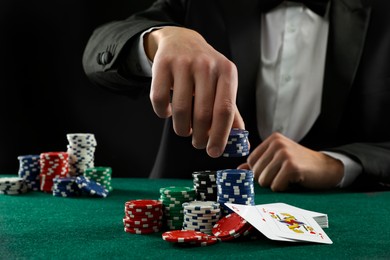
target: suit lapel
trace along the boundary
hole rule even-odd
[[[330,17],[330,23],[327,56],[326,61],[324,83],[321,114],[317,122],[318,127],[323,130],[327,129],[328,134],[336,131],[341,119],[350,90],[355,78],[365,41],[371,10],[370,6],[363,0],[336,0],[331,2]]]

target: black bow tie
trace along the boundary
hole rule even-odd
[[[287,1],[295,2],[299,2],[305,5],[314,12],[321,16],[324,16],[326,12],[327,4],[330,0],[289,0]],[[264,13],[272,9],[285,1],[283,0],[263,0],[259,1],[261,9]]]

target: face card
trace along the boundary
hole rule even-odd
[[[224,204],[247,221],[258,230],[268,238],[272,240],[295,242],[297,240],[294,240],[278,236],[275,234],[273,232],[269,227],[269,226],[266,222],[266,220],[258,209],[259,208],[249,205],[244,205],[238,204],[226,203]]]
[[[303,215],[297,212],[290,210],[277,209],[264,207],[261,207],[261,211],[263,215],[270,230],[277,236],[290,239],[301,241],[324,243],[329,244],[333,243],[330,239],[322,229],[312,217],[308,215]]]

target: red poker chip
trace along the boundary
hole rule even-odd
[[[129,228],[125,227],[124,230],[125,232],[135,234],[147,234],[156,233],[160,231],[160,229],[156,228],[141,229],[139,228]]]
[[[63,158],[68,158],[68,153],[66,152],[45,152],[40,154],[40,158],[60,158],[65,159]]]
[[[154,214],[136,214],[138,215],[129,214],[129,212],[126,212],[125,215],[127,217],[133,219],[145,218],[152,219],[156,219],[160,218],[163,214],[162,211]]]
[[[150,224],[144,223],[137,225],[129,224],[125,223],[124,226],[125,228],[142,229],[142,230],[145,229],[161,229],[163,224],[161,221],[160,223]]]
[[[198,241],[193,242],[189,242],[190,245],[203,246],[207,246],[212,245],[218,243],[218,239],[216,237],[212,236],[208,236],[208,237]]]
[[[162,202],[157,200],[139,199],[141,200],[134,200],[128,201],[125,203],[125,207],[131,210],[132,209],[147,209],[162,208]]]
[[[129,218],[125,216],[123,219],[123,222],[126,223],[132,224],[135,223],[135,224],[140,223],[156,223],[162,221],[163,217],[164,216],[161,216],[158,218],[153,219],[149,218],[139,218],[135,219],[133,218]]]
[[[131,209],[125,208],[125,213],[129,214],[130,215],[152,215],[161,214],[162,210],[160,207],[160,209],[158,208],[152,210],[136,209]]]
[[[200,232],[192,230],[171,230],[173,231],[168,231],[162,234],[162,237],[164,241],[175,243],[184,243],[195,242],[199,241],[204,240],[207,235],[207,234]]]
[[[213,235],[222,240],[227,240],[232,237],[235,238],[239,236],[244,232],[250,227],[250,224],[244,219],[236,213],[232,212],[234,213],[229,214],[222,218],[216,223],[212,229],[212,231]]]
[[[162,220],[158,220],[144,221],[134,221],[127,218],[124,218],[123,221],[124,224],[128,226],[135,227],[141,227],[143,228],[155,226],[162,225]]]
[[[135,216],[129,215],[131,216],[126,215],[125,217],[133,221],[148,222],[157,220],[161,220],[163,219],[163,215],[157,216],[158,217],[142,216]]]

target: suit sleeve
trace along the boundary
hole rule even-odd
[[[390,142],[385,142],[383,143],[357,143],[349,144],[342,146],[336,148],[330,149],[331,151],[343,153],[349,156],[361,164],[363,169],[363,174],[359,178],[358,182],[362,182],[366,181],[376,183],[382,183],[388,185],[390,184]]]
[[[87,76],[92,82],[101,87],[117,93],[124,94],[134,98],[141,94],[148,93],[150,85],[150,78],[131,75],[123,69],[123,60],[127,55],[132,46],[132,42],[144,31],[151,27],[171,25],[179,26],[184,23],[185,5],[185,0],[158,0],[148,9],[142,12],[137,13],[122,21],[114,21],[103,25],[94,30],[85,48],[82,61],[84,70]]]

